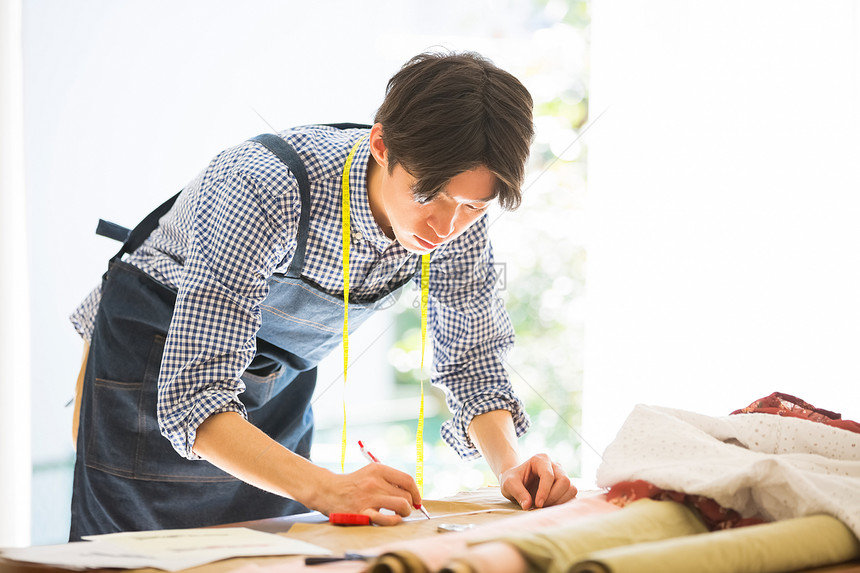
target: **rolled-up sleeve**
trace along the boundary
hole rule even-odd
[[[514,330],[497,289],[497,274],[491,246],[487,237],[487,217],[485,216],[459,238],[434,253],[431,266],[428,323],[433,332],[433,370],[432,383],[445,389],[447,404],[453,414],[453,419],[444,423],[441,430],[443,439],[464,459],[473,459],[481,456],[468,436],[468,427],[474,417],[495,410],[507,410],[511,412],[517,436],[521,436],[528,430],[530,422],[522,402],[515,394],[503,365],[504,358],[514,343]]]
[[[211,180],[204,177],[195,199],[191,244],[185,262],[173,316],[166,341],[159,379],[158,415],[161,432],[181,455],[189,459],[198,459],[193,450],[197,427],[211,414],[232,411],[248,416],[238,396],[245,388],[240,378],[256,353],[256,335],[261,323],[260,304],[268,293],[267,279],[275,268],[294,248],[295,226],[299,208],[297,185],[285,168],[279,169],[281,180],[262,180],[259,173],[244,168],[233,170]]]

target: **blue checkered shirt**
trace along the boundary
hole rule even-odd
[[[198,457],[192,452],[197,426],[211,414],[231,411],[247,415],[238,395],[245,389],[240,377],[255,355],[255,335],[261,324],[260,304],[268,294],[267,277],[276,272],[285,273],[295,250],[300,208],[298,184],[284,164],[258,143],[246,142],[217,154],[206,169],[189,184],[148,240],[125,260],[178,292],[160,370],[158,415],[161,430],[180,454],[192,460]],[[526,432],[530,421],[501,364],[514,339],[513,328],[495,289],[496,280],[486,214],[457,239],[436,249],[431,259],[428,328],[432,331],[433,355],[432,383],[443,388],[454,418],[442,425],[442,437],[466,460],[479,456],[466,431],[474,416],[498,409],[511,411],[518,436]],[[300,153],[311,182],[312,207],[303,276],[331,295],[343,297],[341,206],[341,178],[348,151],[368,130],[308,126],[279,133]],[[351,227],[350,288],[352,302],[367,302],[386,290],[386,285],[413,274],[417,282],[416,257],[385,236],[373,219],[367,195],[366,168],[370,152],[367,138],[358,147],[350,172]],[[101,292],[97,286],[70,317],[76,329],[88,341],[91,337]]]

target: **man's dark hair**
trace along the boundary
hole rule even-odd
[[[512,75],[478,54],[468,53],[423,53],[411,59],[389,80],[385,98],[375,117],[375,122],[382,124],[382,136],[388,152],[388,172],[398,164],[416,179],[414,193],[417,200],[423,202],[431,200],[456,175],[483,165],[497,178],[496,195],[502,208],[512,210],[520,206],[525,164],[534,135],[532,116],[533,101],[527,89]]]

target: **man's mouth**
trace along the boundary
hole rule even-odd
[[[435,249],[439,245],[427,241],[416,235],[412,235],[415,237],[417,243],[421,246],[429,250]]]

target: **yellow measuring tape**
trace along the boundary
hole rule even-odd
[[[423,445],[424,415],[424,362],[426,342],[427,320],[427,313],[429,294],[429,272],[430,254],[424,254],[421,259],[421,335],[420,390],[420,405],[418,423],[416,435],[416,474],[415,478],[421,495],[424,496],[423,479],[424,458]]]
[[[344,370],[343,375],[344,382],[342,439],[341,448],[341,471],[344,472],[347,438],[346,407],[345,391],[347,379],[348,361],[348,333],[349,281],[349,260],[351,228],[350,223],[349,175],[355,154],[364,137],[353,146],[347,158],[342,175],[342,253],[343,259],[344,303],[343,344]],[[427,320],[427,312],[429,297],[429,275],[430,253],[421,256],[421,365],[421,386],[420,405],[416,441],[416,482],[423,497],[423,467],[424,463],[423,446],[424,414],[424,361],[426,342]]]
[[[344,365],[343,376],[343,419],[341,453],[341,471],[344,472],[344,467],[347,441],[346,406],[345,388],[346,388],[348,364],[348,319],[349,297],[349,279],[350,223],[349,174],[353,159],[356,151],[363,138],[353,146],[347,158],[342,177],[342,240],[343,274],[344,287],[343,291],[344,303],[343,348]]]

